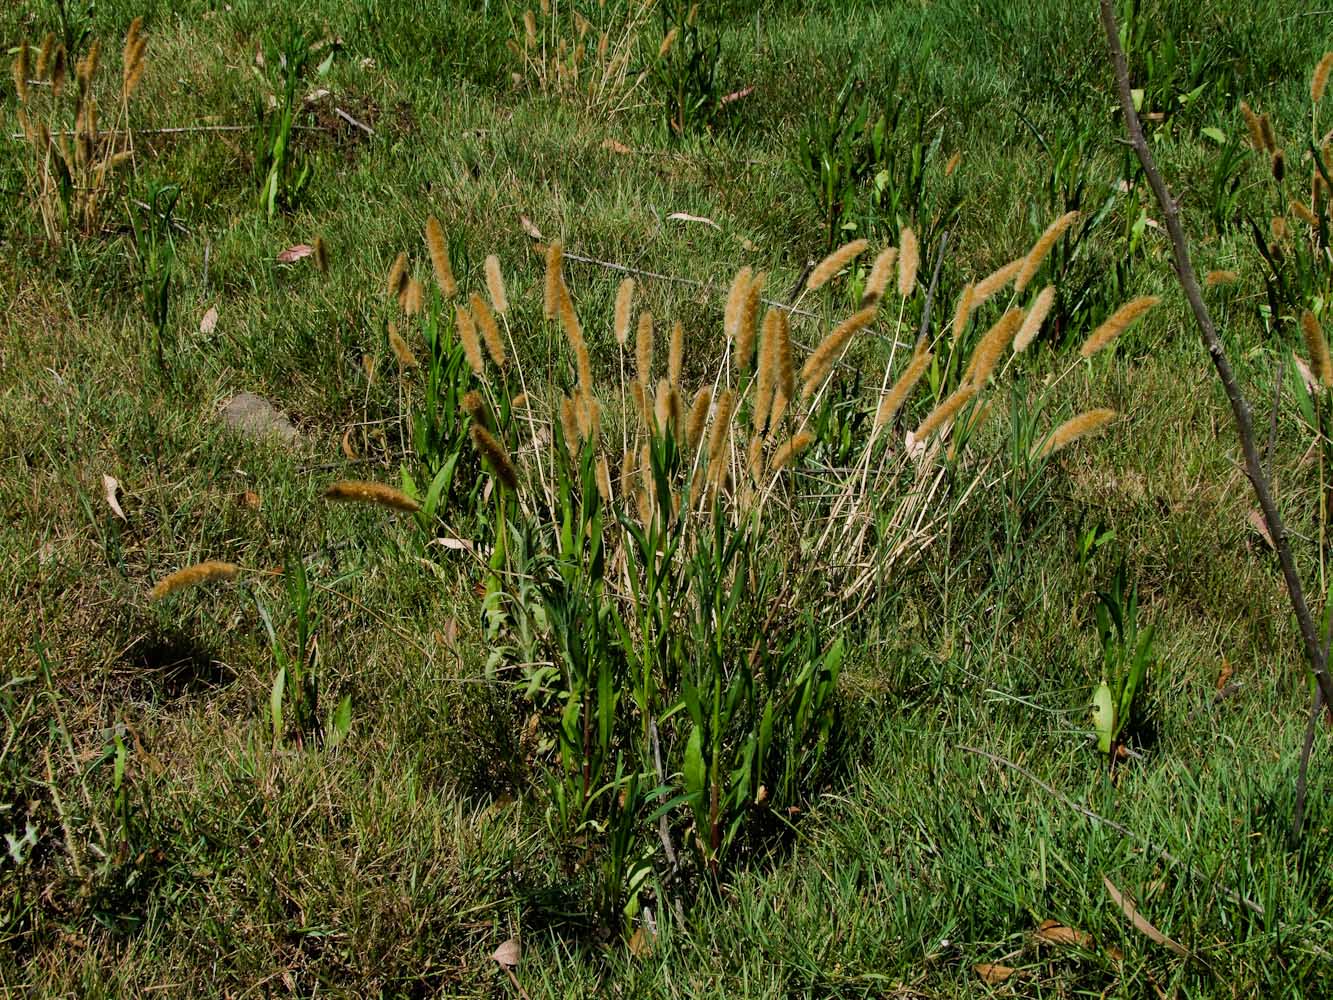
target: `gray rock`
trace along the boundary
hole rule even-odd
[[[249,392],[241,392],[234,396],[221,407],[220,416],[224,424],[242,435],[255,439],[275,438],[287,445],[294,445],[299,441],[300,435],[287,416],[263,398]]]

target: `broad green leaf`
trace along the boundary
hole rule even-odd
[[[1094,729],[1097,735],[1099,750],[1103,753],[1109,753],[1114,735],[1115,711],[1111,688],[1103,681],[1094,692],[1092,707]]]

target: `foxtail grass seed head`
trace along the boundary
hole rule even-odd
[[[47,32],[38,51],[35,64],[35,78],[42,81],[46,80],[51,58],[56,42],[56,36],[54,32]]]
[[[1317,104],[1321,102],[1326,90],[1330,74],[1333,69],[1333,50],[1325,53],[1316,67],[1311,79],[1311,86],[1310,90],[1312,101]]]
[[[1085,412],[1061,424],[1051,435],[1041,447],[1039,453],[1039,457],[1049,457],[1076,441],[1099,431],[1117,418],[1116,410],[1104,408]]]
[[[1240,109],[1248,131],[1250,143],[1254,150],[1266,150],[1266,145],[1263,130],[1259,117],[1245,101],[1240,101]]]
[[[833,366],[843,353],[853,335],[873,322],[877,310],[872,305],[861,310],[844,320],[827,335],[807,360],[801,371],[804,397],[809,397],[823,384]]]
[[[753,357],[757,335],[758,313],[767,276],[767,272],[760,272],[750,280],[739,320],[734,347],[734,358],[738,372],[744,373],[749,370]]]
[[[321,274],[327,274],[329,269],[329,258],[327,246],[322,236],[316,235],[314,245],[316,267]]]
[[[661,60],[667,55],[673,46],[678,35],[679,31],[679,27],[672,27],[664,37],[659,47],[657,58]]]
[[[711,387],[705,386],[697,392],[691,407],[686,426],[686,440],[692,450],[697,447],[702,438],[712,400]]]
[[[950,425],[961,409],[973,399],[977,392],[976,382],[967,381],[931,411],[914,432],[914,438],[919,441],[923,441],[942,430],[946,425]]]
[[[1004,351],[1014,340],[1024,318],[1023,309],[1014,308],[1007,311],[987,332],[978,343],[970,360],[966,377],[970,377],[979,389],[984,387]]]
[[[1238,273],[1233,270],[1213,270],[1208,272],[1205,278],[1205,285],[1210,288],[1229,285],[1236,283],[1239,278]]]
[[[528,405],[529,398],[526,392],[521,392],[513,397],[510,403],[511,411],[515,412],[526,409]]]
[[[861,238],[847,243],[835,250],[823,259],[810,273],[806,285],[807,291],[815,291],[827,283],[858,256],[868,248],[868,240]]]
[[[1050,224],[1038,239],[1022,263],[1015,280],[1015,291],[1021,294],[1036,274],[1058,240],[1080,216],[1076,210],[1063,215]]]
[[[895,417],[929,367],[934,357],[928,352],[914,357],[897,381],[881,401],[876,414],[874,425],[876,429],[886,425]]]
[[[1274,216],[1271,221],[1271,231],[1275,240],[1284,241],[1288,238],[1290,232],[1287,220],[1284,216]]]
[[[56,48],[51,62],[50,81],[52,94],[56,99],[61,96],[67,76],[67,53],[65,47],[62,43]]]
[[[795,396],[795,380],[794,357],[790,333],[790,315],[784,310],[778,310],[777,348],[777,364],[775,378],[775,400],[780,395],[789,400]],[[776,421],[769,421],[771,426]]]
[[[497,367],[503,370],[506,363],[506,355],[503,337],[491,308],[483,296],[474,291],[470,294],[469,299],[472,311],[489,355]]]
[[[814,442],[814,435],[808,431],[802,431],[795,435],[781,446],[774,454],[769,465],[770,471],[776,474],[788,466],[791,462],[805,451]]]
[[[620,476],[620,494],[626,497],[634,493],[638,456],[637,450],[633,448],[626,448],[623,454]]]
[[[636,379],[630,381],[629,386],[633,410],[639,419],[642,426],[647,427],[651,425],[651,415],[646,396],[644,384]]]
[[[488,409],[482,394],[476,390],[470,390],[464,396],[461,403],[463,409],[473,421],[489,426]]]
[[[956,341],[960,338],[967,326],[973,311],[973,305],[975,297],[975,285],[969,283],[964,286],[957,302],[952,325],[952,338]]]
[[[596,483],[599,494],[604,504],[610,505],[612,501],[611,481],[608,461],[605,454],[600,454],[597,459],[596,470]]]
[[[530,8],[524,11],[523,19],[525,32],[525,47],[530,50],[536,47],[537,41],[537,30],[536,19],[534,13]]]
[[[129,54],[129,59],[125,64],[123,72],[123,96],[127,101],[140,84],[145,69],[145,56],[147,44],[147,39],[140,34]]]
[[[734,276],[724,308],[724,333],[728,342],[735,344],[753,272],[749,266],[744,266]]]
[[[386,291],[391,298],[402,300],[409,279],[407,271],[407,252],[400,252],[395,258],[388,273],[386,280]]]
[[[1142,296],[1131,301],[1116,311],[1089,336],[1080,349],[1080,355],[1085,358],[1090,357],[1112,342],[1126,329],[1161,301],[1158,296]]]
[[[636,372],[638,380],[645,388],[651,385],[651,373],[654,335],[652,314],[646,310],[640,312],[637,329],[636,344]]]
[[[76,77],[81,94],[86,94],[90,89],[92,80],[96,74],[100,56],[100,39],[94,38],[84,57],[76,65]]]
[[[516,491],[518,486],[518,477],[516,468],[503,444],[481,425],[474,422],[470,429],[470,434],[474,447],[490,467],[493,475],[509,490]]]
[[[554,319],[561,310],[563,301],[567,297],[564,293],[563,264],[563,243],[557,238],[551,242],[547,248],[544,289],[544,316],[548,321]]]
[[[1265,150],[1271,153],[1275,153],[1278,147],[1274,130],[1270,118],[1266,113],[1259,117],[1259,122]]]
[[[581,437],[585,440],[596,441],[600,434],[601,416],[600,404],[589,390],[579,389],[575,395],[576,415]]]
[[[484,375],[484,362],[475,322],[470,312],[462,304],[455,304],[455,311],[456,324],[460,342],[463,346],[465,358],[476,376],[480,378]]]
[[[409,280],[404,290],[403,299],[403,309],[410,316],[417,316],[421,311],[423,306],[424,290],[422,283],[414,278]]]
[[[725,462],[727,448],[730,437],[730,428],[736,400],[736,395],[734,389],[726,388],[720,395],[709,436],[708,455],[710,468],[719,467]]]
[[[457,285],[451,265],[448,249],[443,230],[437,218],[431,215],[426,222],[425,236],[437,285],[446,298],[452,298],[457,292]]]
[[[892,275],[898,252],[896,247],[888,247],[881,251],[874,261],[864,289],[860,305],[864,306],[877,303],[882,299]]]
[[[770,308],[765,315],[760,345],[759,360],[752,411],[752,426],[755,434],[760,435],[764,432],[771,406],[774,389],[778,375],[778,371],[782,316],[782,310]]]
[[[683,363],[684,329],[681,320],[676,320],[673,325],[669,342],[668,361],[668,380],[673,387],[678,387]]]
[[[557,285],[558,304],[557,309],[561,325],[582,372],[583,364],[582,359],[587,356],[587,348],[580,321],[577,315],[572,298],[564,285],[561,283]]]
[[[1315,375],[1325,387],[1333,387],[1333,359],[1331,359],[1328,342],[1317,319],[1311,311],[1306,308],[1301,315],[1301,326]]]
[[[1015,354],[1024,352],[1036,338],[1054,303],[1055,289],[1054,285],[1047,285],[1038,295],[1025,317],[1013,341],[1013,350]]]
[[[509,309],[506,289],[498,257],[492,253],[486,257],[484,265],[487,288],[494,310],[502,316],[506,315]]]
[[[791,398],[780,385],[774,393],[772,405],[768,420],[768,433],[770,437],[775,434],[781,425]]]
[[[324,495],[325,499],[338,502],[355,503],[379,506],[403,512],[414,513],[420,509],[420,505],[408,495],[397,489],[378,482],[345,480],[334,482],[326,488]]]
[[[919,245],[917,237],[911,228],[903,228],[900,235],[900,250],[898,258],[898,292],[901,297],[906,298],[910,296],[915,288],[919,262]]]
[[[667,435],[672,429],[672,419],[673,411],[671,403],[671,384],[667,379],[661,378],[656,386],[655,411],[656,425],[660,434]]]
[[[1290,209],[1291,213],[1306,223],[1307,226],[1318,229],[1318,219],[1313,211],[1301,201],[1293,200],[1290,204]]]
[[[1027,257],[1021,257],[1002,266],[991,273],[973,286],[973,295],[969,306],[973,312],[977,309],[1012,281],[1013,281],[1026,262]]]
[[[614,321],[614,334],[618,345],[623,349],[627,342],[630,327],[635,280],[631,277],[626,277],[619,285],[615,302]]]
[[[28,99],[28,81],[31,74],[29,45],[24,39],[20,44],[18,53],[12,68],[16,94],[20,103],[25,103]]]
[[[208,582],[234,580],[239,574],[240,570],[238,566],[229,562],[210,560],[180,569],[159,580],[150,591],[150,599],[157,601],[177,592]]]
[[[571,458],[577,458],[581,440],[576,403],[572,398],[562,395],[560,405],[560,422],[565,444]]]
[[[391,348],[401,369],[412,368],[418,366],[418,361],[410,347],[392,323],[389,328],[388,337]]]
[[[764,468],[764,438],[760,435],[756,434],[751,440],[748,448],[747,463],[748,470],[753,480],[759,481],[763,474]]]

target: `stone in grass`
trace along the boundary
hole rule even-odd
[[[224,424],[238,433],[256,440],[274,438],[289,446],[294,446],[299,440],[300,435],[287,416],[262,397],[249,392],[240,392],[221,406],[220,416]]]

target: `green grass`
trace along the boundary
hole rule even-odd
[[[1150,205],[1145,192],[1116,193],[1126,162],[1094,12],[1067,5],[721,2],[703,16],[722,36],[722,89],[756,88],[723,110],[713,133],[667,138],[650,87],[613,118],[515,84],[509,38],[523,5],[309,2],[276,17],[272,3],[103,3],[92,25],[114,53],[132,16],[147,15],[148,71],[132,113],[136,128],[242,124],[246,130],[140,137],[135,180],[180,183],[179,270],[165,373],[154,368],[125,204],[109,205],[103,233],[52,246],[28,203],[8,74],[0,91],[0,303],[0,644],[7,667],[0,692],[0,832],[37,831],[24,864],[0,858],[0,989],[17,995],[515,995],[490,953],[512,934],[524,944],[517,977],[530,995],[757,996],[1317,996],[1333,974],[1329,741],[1323,726],[1316,741],[1305,834],[1287,837],[1307,701],[1299,645],[1275,560],[1246,520],[1253,505],[1225,407],[1174,281],[1162,230],[1146,227],[1123,288],[1067,331],[1074,345],[1109,307],[1134,294],[1162,293],[1165,304],[1110,352],[1066,375],[1046,403],[1051,420],[1105,404],[1126,415],[1112,431],[1061,455],[1013,535],[1000,496],[987,496],[856,621],[842,688],[847,735],[832,777],[720,882],[691,892],[681,920],[660,912],[656,948],[639,957],[588,917],[584,889],[549,831],[522,741],[525,711],[509,689],[489,679],[473,569],[464,559],[419,560],[411,522],[321,502],[324,485],[343,476],[397,482],[407,443],[392,378],[366,385],[363,355],[389,370],[382,277],[401,248],[426,263],[419,232],[429,212],[446,223],[460,275],[498,252],[522,316],[537,318],[542,266],[519,215],[583,255],[708,284],[644,283],[653,313],[687,321],[693,374],[720,357],[720,300],[737,266],[768,270],[781,294],[823,250],[822,222],[795,166],[796,136],[810,112],[830,106],[854,59],[871,92],[897,62],[900,95],[944,136],[929,183],[962,202],[940,281],[943,320],[961,283],[1013,259],[1066,205],[1050,193],[1051,150],[1087,133],[1087,188],[1116,198],[1066,282],[1098,281],[1128,255],[1125,231]],[[1266,415],[1275,360],[1300,342],[1294,326],[1270,332],[1250,235],[1208,223],[1208,178],[1219,149],[1201,130],[1244,131],[1235,105],[1244,97],[1292,138],[1308,131],[1307,78],[1327,39],[1302,4],[1141,3],[1146,38],[1174,33],[1186,67],[1151,79],[1203,94],[1174,113],[1154,146],[1183,201],[1201,268],[1236,267],[1243,281],[1224,309],[1226,343],[1258,410]],[[282,581],[264,574],[300,555],[316,583],[325,691],[353,699],[352,733],[336,750],[273,748],[266,714],[274,660],[252,602],[241,588],[204,589],[155,606],[146,591],[164,573],[206,557],[240,562],[285,628]],[[340,45],[298,141],[317,169],[301,204],[270,222],[257,210],[255,50],[286,32],[285,18]],[[1123,557],[1160,650],[1140,753],[1108,775],[1091,744],[1088,704],[1101,664],[1092,607]],[[1315,606],[1322,609],[1315,515],[1320,480],[1290,391],[1284,394],[1273,467]],[[280,404],[305,435],[298,451],[245,442],[219,430],[216,403],[245,388]],[[572,262],[567,270],[601,375],[612,372],[611,304],[620,274]],[[56,26],[54,5],[24,0],[0,13],[0,48]],[[1016,369],[1024,398],[1068,367],[1069,346],[1047,342]],[[1182,959],[1135,930],[1107,895],[1102,876],[1138,900],[1144,917],[1192,953]],[[331,248],[331,274],[275,264],[277,252],[321,234]],[[1071,801],[1135,831],[1133,842],[966,746],[1016,761]],[[1091,934],[1089,948],[1036,948],[1030,934],[1049,918]],[[1076,538],[1099,523],[1115,540],[1081,567]],[[1021,970],[994,992],[972,970],[981,961]],[[379,428],[351,462],[339,442],[350,425]],[[102,475],[119,480],[123,523],[103,501]],[[853,221],[880,240],[897,224],[861,212]],[[1243,203],[1262,212],[1258,169],[1246,174]],[[1212,703],[1224,659],[1239,690]],[[120,805],[113,780],[117,737],[127,754]],[[532,360],[549,351],[544,333],[518,346]],[[332,115],[335,104],[374,129],[370,137]],[[675,211],[710,218],[719,228],[667,219]]]

